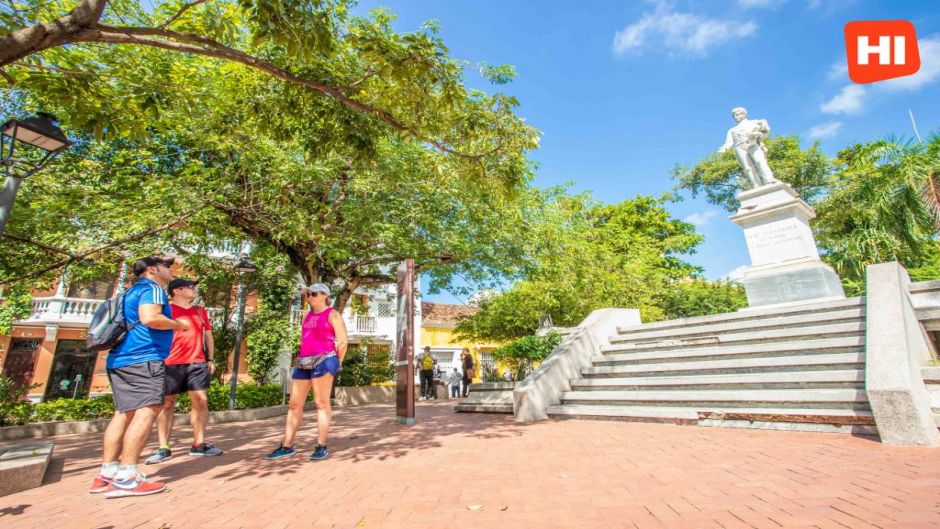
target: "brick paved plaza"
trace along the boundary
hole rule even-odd
[[[211,440],[228,452],[221,458],[193,459],[183,455],[144,470],[169,483],[170,491],[151,497],[109,500],[86,491],[99,466],[100,434],[56,438],[55,459],[43,487],[0,498],[0,528],[283,528],[443,528],[447,527],[528,528],[542,527],[733,528],[917,528],[940,527],[940,449],[883,446],[876,439],[843,435],[727,429],[621,422],[559,421],[517,426],[511,417],[453,413],[453,403],[419,404],[416,427],[397,426],[390,405],[337,409],[330,458],[317,464],[306,459],[313,442],[311,422],[297,441],[303,453],[290,460],[266,462],[260,458],[278,442],[284,418],[209,427]]]

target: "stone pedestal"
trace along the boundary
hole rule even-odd
[[[743,282],[750,307],[757,308],[841,299],[845,297],[839,278],[831,267],[821,261],[809,223],[816,216],[813,210],[787,183],[779,182],[742,192],[737,196],[742,206],[730,219],[743,228],[752,265],[743,273]]]

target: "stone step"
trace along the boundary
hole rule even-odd
[[[861,351],[848,353],[727,359],[644,364],[602,364],[582,369],[582,375],[586,377],[614,377],[719,374],[756,373],[790,371],[801,371],[843,369],[864,369],[865,355]]]
[[[930,366],[921,368],[921,372],[924,382],[930,384],[940,384],[940,366]]]
[[[641,327],[621,331],[618,335],[618,339],[627,339],[633,343],[640,344],[646,342],[653,342],[671,339],[688,338],[720,334],[724,335],[741,332],[752,332],[758,329],[767,330],[786,328],[793,328],[817,325],[855,322],[864,320],[865,314],[865,307],[855,306],[839,310],[822,312],[805,313],[753,320],[736,320],[729,322],[722,322],[688,326],[677,328],[645,330]]]
[[[740,408],[824,408],[869,409],[867,395],[864,390],[849,389],[757,390],[718,389],[714,390],[661,391],[651,390],[627,391],[564,391],[561,396],[561,404],[595,404],[633,406],[699,407]]]
[[[664,340],[656,342],[637,344],[630,342],[628,338],[616,336],[610,338],[611,345],[603,348],[603,352],[619,351],[624,352],[639,352],[681,348],[686,349],[706,347],[714,347],[721,344],[754,344],[784,341],[799,341],[841,337],[864,336],[865,324],[861,322],[850,322],[837,324],[753,331],[728,334],[701,336],[686,339]]]
[[[691,326],[726,323],[736,321],[757,321],[762,319],[833,311],[857,307],[864,307],[864,298],[855,297],[842,300],[817,304],[809,304],[777,309],[770,309],[744,310],[735,312],[688,318],[647,323],[630,326],[623,326],[619,328],[620,332],[627,333],[635,331],[645,331],[675,329]]]
[[[864,348],[865,336],[849,336],[814,340],[777,342],[754,344],[741,344],[721,345],[688,349],[678,348],[644,352],[626,352],[619,350],[608,352],[602,350],[603,355],[593,357],[592,362],[596,365],[626,365],[640,363],[657,363],[681,361],[697,361],[714,359],[751,358],[798,355],[836,354],[841,353],[858,352]]]
[[[831,432],[875,435],[877,431],[871,411],[845,409],[751,408],[747,409],[710,407],[697,408],[589,405],[554,405],[547,408],[548,416],[558,419],[616,420],[634,422],[653,422],[710,426]]]
[[[862,370],[829,370],[825,371],[781,372],[716,375],[669,376],[651,377],[605,378],[576,379],[569,382],[573,391],[626,391],[646,389],[665,390],[728,389],[792,389],[815,388],[847,388],[864,389],[865,375]]]
[[[513,414],[513,404],[482,404],[464,403],[462,402],[455,407],[455,412],[486,413],[504,413]]]

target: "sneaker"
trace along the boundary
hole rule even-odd
[[[98,474],[95,478],[89,492],[93,494],[106,492],[109,488],[114,477],[110,478],[106,477],[100,474]]]
[[[419,401],[423,401],[425,400],[425,396],[421,395],[423,396],[420,396]]]
[[[205,443],[205,442],[200,445],[192,445],[189,451],[189,456],[221,456],[224,452],[220,449],[214,446],[210,443]]]
[[[171,458],[172,454],[171,450],[167,448],[160,447],[155,450],[153,454],[146,458],[145,463],[148,464],[154,464],[162,462]]]
[[[150,481],[143,475],[139,473],[129,478],[124,480],[113,479],[107,491],[104,495],[107,498],[116,498],[132,496],[142,496],[154,494],[162,492],[166,489],[166,484],[162,482]]]
[[[313,452],[310,457],[310,460],[317,461],[327,458],[329,455],[329,453],[326,445],[321,445],[317,444]]]
[[[296,450],[292,447],[284,447],[283,445],[279,445],[279,447],[264,457],[267,460],[274,460],[278,459],[292,456],[296,454]]]

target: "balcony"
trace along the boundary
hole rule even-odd
[[[89,324],[96,310],[105,300],[68,297],[60,296],[51,296],[53,297],[34,298],[31,312],[28,318],[16,321],[17,323],[34,324],[59,323],[70,324]]]
[[[354,315],[344,314],[343,318],[346,324],[348,334],[368,335],[372,335],[376,334],[377,318],[372,316]],[[301,324],[305,311],[295,309],[291,311],[291,325],[299,325]]]

